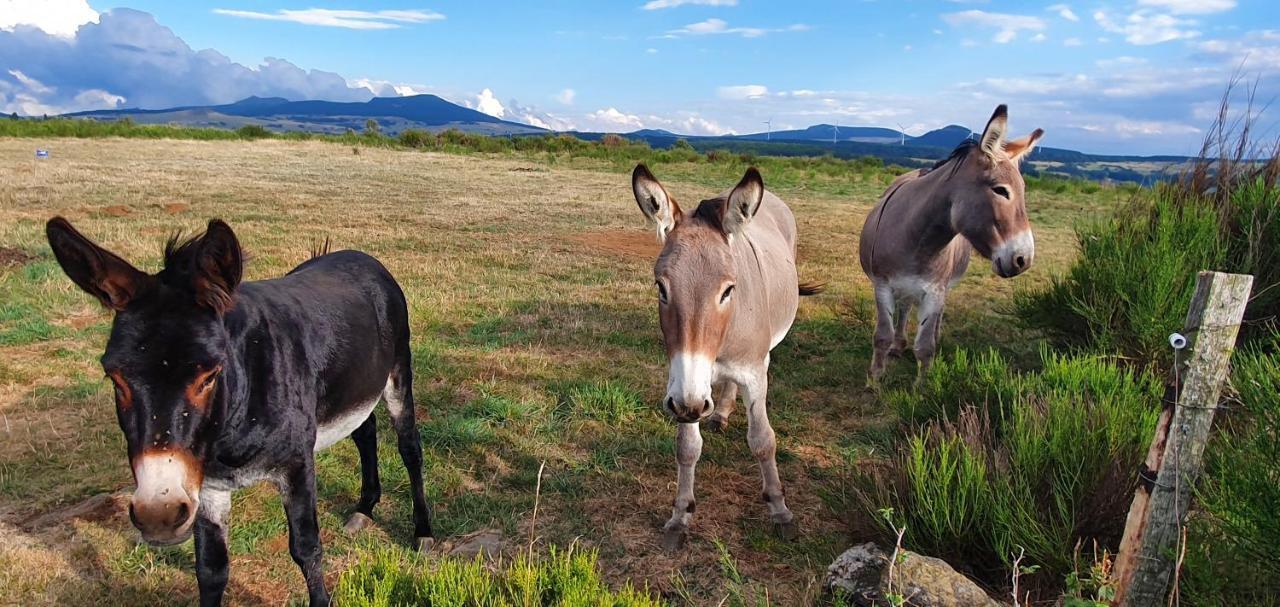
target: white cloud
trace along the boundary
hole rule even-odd
[[[736,85],[734,86],[722,86],[717,89],[717,94],[719,98],[729,100],[743,100],[760,98],[768,95],[768,88],[762,85]]]
[[[359,88],[365,88],[378,97],[407,96],[432,93],[431,89],[423,85],[399,83],[383,80],[376,80],[365,78],[356,78],[348,81],[348,85]]]
[[[644,128],[644,124],[640,117],[632,114],[626,114],[612,107],[606,109],[598,110],[587,115],[588,120],[598,125],[603,125],[606,130],[615,130],[632,131]]]
[[[249,19],[283,21],[316,26],[335,27],[359,30],[376,30],[400,28],[404,24],[415,24],[443,20],[445,15],[429,10],[384,10],[372,11],[310,8],[298,10],[282,9],[272,13],[217,8],[212,10],[216,14]]]
[[[726,21],[716,18],[710,18],[703,21],[690,24],[678,29],[668,31],[666,37],[714,35],[739,35],[746,38],[754,38],[763,36],[770,33],[807,31],[810,26],[803,24],[795,24],[784,27],[776,28],[748,27],[730,27]]]
[[[658,49],[650,47],[651,48],[647,48],[645,52],[648,54],[656,54],[658,53]]]
[[[1199,128],[1178,122],[1168,121],[1136,120],[1121,118],[1104,123],[1088,123],[1078,126],[1083,130],[1094,133],[1106,134],[1126,138],[1177,135],[1194,135],[1202,132]]]
[[[485,88],[477,95],[474,109],[497,118],[505,118],[506,109],[489,88]]]
[[[1047,40],[1047,36],[1043,32],[1039,32],[1034,35],[1030,40],[1033,42],[1039,43],[1043,42]]]
[[[1070,21],[1075,22],[1079,21],[1078,15],[1073,11],[1069,5],[1063,4],[1056,4],[1048,7],[1046,10],[1054,12],[1064,19]]]
[[[555,99],[562,104],[567,105],[572,105],[576,96],[576,91],[571,88],[566,88],[556,95]]]
[[[87,0],[41,0],[34,2],[30,0],[0,0],[0,30],[11,30],[20,25],[33,26],[49,34],[65,38],[74,37],[77,30],[82,24],[98,21],[99,14],[89,6]]]
[[[1209,14],[1233,10],[1236,6],[1236,0],[1138,0],[1139,5],[1157,8],[1175,14]]]
[[[1094,19],[1100,27],[1109,32],[1123,35],[1126,41],[1135,45],[1152,45],[1177,40],[1194,38],[1200,36],[1200,32],[1189,28],[1195,25],[1194,21],[1183,19],[1166,14],[1154,13],[1147,10],[1139,10],[1127,16],[1123,23],[1116,22],[1105,11],[1099,10],[1094,13]]]
[[[55,115],[74,111],[100,109],[114,109],[123,106],[125,98],[100,89],[88,89],[80,91],[70,98],[64,106],[50,100],[58,98],[57,89],[29,76],[17,69],[12,69],[7,72],[14,80],[0,79],[0,111],[6,114],[14,112],[25,115]]]
[[[950,13],[942,15],[943,20],[953,27],[983,27],[998,30],[992,41],[1002,44],[1012,42],[1021,31],[1043,31],[1046,27],[1045,21],[1037,17],[1031,16],[989,12],[980,10],[968,10],[963,12]]]
[[[651,0],[642,6],[643,10],[656,10],[679,7],[685,5],[718,6],[736,6],[739,0]]]
[[[1074,37],[1070,37],[1063,40],[1063,46],[1068,47],[1078,47],[1084,45],[1080,38]]]
[[[1275,73],[1280,72],[1280,31],[1270,30],[1259,30],[1229,39],[1206,40],[1197,45],[1198,54],[1203,57],[1233,65],[1242,65],[1250,72]]]

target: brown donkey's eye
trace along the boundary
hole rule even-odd
[[[1011,195],[1007,187],[998,185],[991,188],[993,192],[1002,197],[1006,199],[1010,199]]]
[[[119,371],[112,371],[106,375],[111,380],[113,384],[117,406],[123,409],[128,409],[131,405],[131,391],[127,383],[122,375]]]
[[[668,296],[665,286],[660,282],[655,282],[656,286],[658,290],[659,297],[659,301],[665,304],[668,300]]]
[[[721,296],[720,299],[721,304],[725,303],[730,297],[736,285],[729,285],[724,291]]]

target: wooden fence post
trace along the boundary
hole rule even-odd
[[[1174,355],[1177,384],[1176,407],[1167,403],[1160,416],[1127,520],[1113,574],[1117,593],[1113,605],[1125,607],[1165,607],[1172,572],[1176,565],[1181,529],[1190,504],[1191,493],[1201,467],[1201,460],[1252,284],[1253,276],[1212,272],[1200,272],[1183,331],[1187,344]]]

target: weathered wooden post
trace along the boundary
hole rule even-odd
[[[1176,406],[1167,404],[1159,419],[1129,514],[1114,568],[1117,593],[1113,605],[1124,607],[1164,607],[1175,563],[1181,529],[1190,504],[1191,493],[1201,468],[1201,460],[1252,284],[1253,276],[1201,271],[1184,327],[1185,345],[1176,351],[1175,368],[1177,381]]]

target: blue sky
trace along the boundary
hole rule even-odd
[[[210,102],[247,91],[348,99],[377,94],[428,92],[507,118],[563,129],[628,131],[644,127],[698,134],[759,132],[770,119],[776,129],[822,123],[903,127],[913,135],[954,122],[978,128],[997,103],[1009,103],[1013,131],[1047,130],[1045,145],[1105,153],[1191,153],[1196,150],[1224,85],[1242,63],[1247,76],[1259,79],[1259,100],[1269,102],[1280,90],[1280,14],[1273,2],[1250,0],[1123,0],[1031,3],[995,0],[837,1],[676,0],[504,2],[221,0],[209,3],[142,0],[0,0],[0,107],[4,112]],[[97,67],[82,70],[75,50],[82,47]],[[239,65],[231,76],[222,71],[228,61]]]

